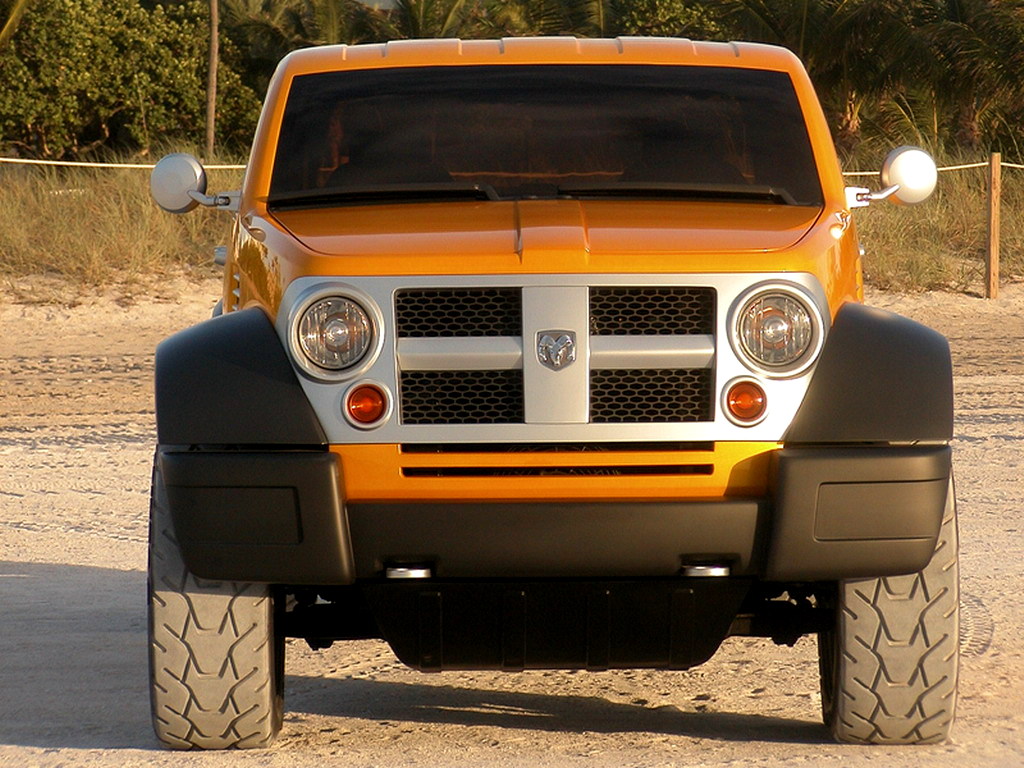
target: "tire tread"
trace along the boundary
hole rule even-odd
[[[282,702],[276,674],[273,599],[267,585],[200,579],[190,573],[184,563],[172,527],[159,469],[154,467],[151,513],[149,596],[150,607],[149,642],[152,716],[155,733],[163,744],[174,749],[210,749],[268,747],[280,727]]]
[[[902,576],[846,581],[838,585],[836,629],[819,637],[822,678],[822,697],[825,720],[837,741],[876,744],[939,744],[948,738],[955,712],[958,673],[959,631],[958,537],[952,484],[933,560],[919,573]]]

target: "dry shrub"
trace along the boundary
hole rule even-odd
[[[933,198],[917,206],[903,206],[880,202],[856,212],[859,238],[865,250],[864,267],[866,282],[883,289],[913,291],[941,289],[979,293],[982,289],[987,255],[988,187],[988,169],[982,168],[942,172]],[[1024,274],[1024,222],[1019,214],[1024,210],[1024,171],[1004,168],[1001,213],[1001,270],[1003,278],[1010,279]]]
[[[211,275],[212,246],[229,241],[230,215],[200,208],[182,217],[160,211],[148,195],[148,171],[132,169],[57,169],[0,165],[0,276],[8,279],[37,274],[58,276],[84,287],[139,285],[172,274]],[[858,231],[865,250],[864,268],[867,282],[882,289],[909,290],[945,289],[978,292],[982,286],[987,237],[987,169],[943,172],[934,198],[913,208],[881,202],[856,212]],[[1004,169],[1002,212],[1002,275],[1010,279],[1024,275],[1024,192],[1024,170]],[[222,191],[239,187],[242,175],[237,171],[210,171],[210,190]],[[866,182],[851,178],[851,185]]]
[[[183,217],[165,213],[153,203],[148,190],[149,172],[142,169],[96,169],[0,166],[0,274],[9,279],[27,275],[57,275],[83,286],[96,287],[146,282],[172,273],[209,274],[213,245],[227,242],[231,224],[229,214],[201,208]],[[242,176],[239,171],[211,171],[210,188],[216,192],[238,187]]]

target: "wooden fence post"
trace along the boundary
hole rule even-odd
[[[988,203],[988,244],[986,264],[986,280],[985,297],[994,299],[998,298],[999,286],[1000,238],[1001,161],[1001,153],[991,153],[989,168]]]

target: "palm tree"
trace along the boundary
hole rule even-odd
[[[394,8],[387,12],[389,37],[394,39],[409,38],[440,38],[461,36],[468,31],[474,3],[468,3],[464,0],[396,0]]]
[[[716,18],[725,33],[742,39],[782,45],[794,51],[806,65],[835,128],[836,141],[841,150],[851,150],[859,142],[865,112],[892,92],[908,69],[907,54],[913,34],[911,26],[894,10],[901,5],[893,0],[720,0]]]
[[[564,0],[509,0],[505,2],[498,0],[492,0],[487,3],[482,25],[487,36],[527,36],[568,34],[569,26],[569,15],[566,10]]]
[[[209,7],[209,47],[207,95],[206,136],[206,156],[208,160],[212,159],[215,141],[217,84],[217,74],[219,59],[219,9],[218,0],[210,0]]]
[[[491,0],[486,4],[487,12],[485,22],[492,34],[519,35],[551,35],[610,36],[621,34],[665,33],[668,26],[673,32],[680,31],[687,22],[697,17],[697,13],[685,9],[681,0]],[[652,26],[647,29],[642,28],[645,22]]]
[[[246,59],[247,83],[258,93],[264,93],[277,63],[288,53],[298,48],[321,44],[369,42],[388,39],[386,13],[354,0],[221,0],[224,6],[225,30]]]
[[[1024,76],[1024,3],[1019,0],[919,0],[911,5],[915,25],[932,62],[926,83],[927,94],[948,117],[953,141],[964,149],[978,150],[986,135],[994,132],[992,125],[1007,114],[1024,108],[1024,97],[1020,85]]]
[[[373,42],[385,39],[386,33],[386,18],[385,13],[358,0],[305,0],[304,18],[313,37],[311,44],[327,44]]]
[[[730,35],[788,46],[804,60],[836,128],[838,147],[849,150],[857,145],[865,119],[883,131],[896,114],[899,125],[939,145],[945,139],[964,148],[975,149],[1024,108],[1024,93],[1019,85],[1024,76],[1024,0],[720,0],[717,19]]]

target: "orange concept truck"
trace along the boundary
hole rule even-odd
[[[885,158],[879,191],[845,185],[825,118],[803,66],[789,50],[763,45],[646,38],[433,40],[312,48],[287,55],[270,84],[240,191],[208,194],[203,166],[191,155],[171,154],[154,168],[150,189],[161,207],[180,214],[202,203],[234,215],[222,296],[213,318],[164,340],[156,355],[157,446],[152,495],[149,596],[152,711],[158,738],[175,749],[269,745],[282,722],[284,637],[304,638],[315,649],[348,639],[384,638],[401,661],[419,670],[689,668],[708,660],[727,636],[761,636],[786,644],[817,634],[824,721],[836,739],[870,744],[944,741],[954,717],[958,662],[957,534],[951,469],[952,381],[949,347],[942,335],[900,316],[863,306],[861,258],[851,211],[879,199],[920,203],[936,185],[936,166],[924,151],[902,146]]]

